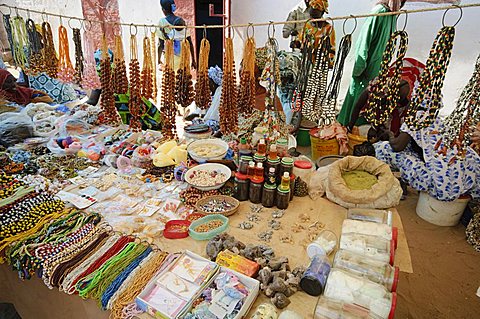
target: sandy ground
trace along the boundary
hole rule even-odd
[[[415,191],[410,189],[408,197],[397,208],[400,213],[409,245],[413,268],[413,274],[400,273],[398,293],[398,304],[395,318],[399,319],[414,318],[434,318],[438,319],[447,318],[457,319],[464,318],[480,318],[480,297],[476,296],[476,292],[480,284],[480,255],[465,240],[465,227],[460,224],[454,227],[438,227],[426,222],[416,215],[415,208],[418,197]]]

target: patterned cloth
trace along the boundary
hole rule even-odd
[[[437,199],[443,201],[452,201],[457,199],[462,195],[466,194],[470,195],[475,199],[480,198],[480,156],[471,148],[467,148],[467,153],[464,159],[451,160],[455,155],[453,150],[449,150],[446,156],[439,156],[434,148],[441,136],[439,132],[443,124],[438,119],[431,127],[417,131],[411,131],[406,124],[402,125],[401,131],[409,134],[422,149],[425,161],[421,160],[417,153],[413,151],[411,143],[403,152],[394,152],[388,142],[381,142],[374,144],[376,152],[377,159],[381,160],[400,171],[402,179],[409,183],[410,186],[419,191],[428,192],[428,194]]]
[[[76,100],[78,96],[73,88],[69,85],[59,81],[50,77],[44,73],[41,73],[37,75],[30,75],[29,77],[30,87],[33,89],[45,92],[47,94],[57,103],[64,103]]]

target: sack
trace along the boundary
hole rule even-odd
[[[370,208],[381,209],[393,207],[399,204],[402,194],[402,189],[399,181],[392,173],[389,167],[386,163],[380,161],[373,157],[358,157],[348,156],[331,164],[326,185],[326,194],[328,199],[346,208]],[[365,190],[353,190],[348,188],[341,173],[354,170],[362,170],[374,175],[378,178],[378,182],[369,189]]]

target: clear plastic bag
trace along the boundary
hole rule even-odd
[[[33,123],[29,117],[19,113],[8,112],[0,115],[0,144],[7,147],[23,142],[27,138],[33,137]]]

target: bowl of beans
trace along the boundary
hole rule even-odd
[[[215,190],[220,188],[230,179],[231,175],[231,170],[226,166],[221,164],[213,163],[208,163],[195,166],[188,170],[185,175],[185,181],[190,185],[200,190],[205,191]]]
[[[189,234],[192,239],[199,240],[208,240],[225,231],[228,227],[228,218],[222,215],[218,214],[213,214],[199,219],[191,223],[189,229]]]

